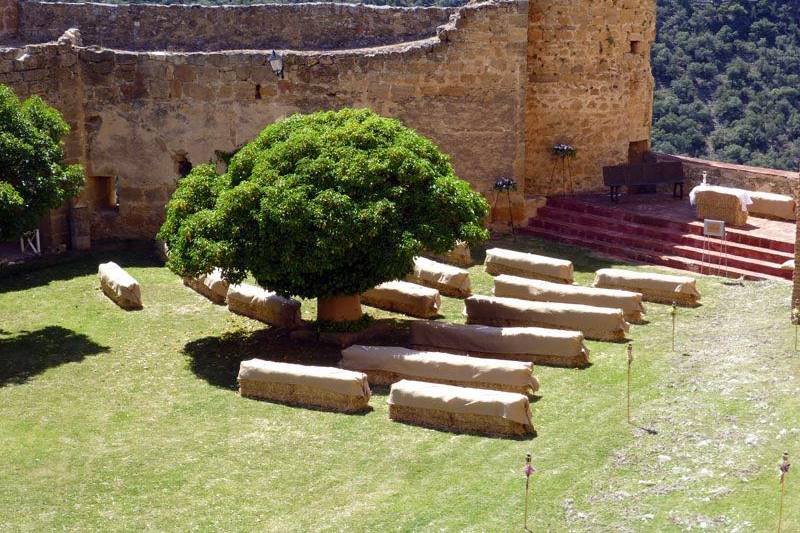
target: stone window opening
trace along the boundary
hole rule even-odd
[[[186,153],[179,153],[175,155],[176,169],[180,177],[184,177],[188,175],[193,169],[193,165],[188,158]]]
[[[257,100],[261,100],[262,98],[261,90],[261,86],[260,84],[256,84],[255,87],[255,99]]]
[[[100,210],[115,211],[119,211],[119,178],[116,176],[96,176],[91,178],[91,189],[93,192],[92,197],[95,207]]]
[[[631,40],[633,41],[630,41],[630,53],[633,54],[637,55],[641,55],[643,54],[643,50],[642,41],[635,40]]]

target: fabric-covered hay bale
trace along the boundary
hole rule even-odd
[[[615,342],[624,340],[629,327],[620,309],[588,306],[584,305],[533,301],[476,295],[465,300],[467,323],[494,326],[540,327],[580,331],[589,339]]]
[[[565,367],[584,367],[589,365],[589,351],[584,342],[584,337],[581,332],[533,327],[499,327],[479,325],[467,325],[428,321],[413,321],[411,325],[410,343],[414,348],[421,349],[440,350],[479,357],[525,361],[537,364]]]
[[[772,193],[762,192],[749,192],[750,196],[753,202],[748,208],[749,214],[758,217],[792,221],[796,220],[796,207],[794,199],[790,196]]]
[[[241,396],[307,407],[312,407],[343,412],[359,412],[367,410],[371,394],[366,374],[330,367],[310,366],[253,359],[241,362],[238,378]]]
[[[230,285],[227,295],[228,307],[230,311],[265,323],[275,327],[292,328],[301,326],[300,302],[280,296],[273,292],[267,291],[261,288],[247,284]]]
[[[692,307],[699,305],[700,295],[697,289],[695,279],[687,276],[682,276],[614,269],[601,269],[597,271],[593,287],[626,290],[637,292],[642,294],[644,300],[659,303],[671,304],[674,302],[679,305]]]
[[[500,275],[494,279],[494,296],[536,301],[570,303],[601,307],[622,309],[627,323],[642,323],[645,310],[640,293],[613,289],[608,289],[561,284],[506,275]]]
[[[528,396],[522,394],[481,389],[438,384],[407,380],[403,380],[392,385],[388,400],[390,418],[395,421],[450,431],[502,436],[521,436],[530,435],[534,432]]]
[[[485,267],[487,273],[493,275],[505,274],[566,284],[572,284],[574,268],[570,261],[533,254],[498,248],[493,248],[486,251]]]
[[[470,267],[473,263],[469,246],[466,242],[459,241],[453,249],[445,254],[440,254],[426,253],[425,255],[435,260],[461,267]]]
[[[747,224],[748,216],[747,206],[743,210],[740,198],[735,194],[714,190],[704,190],[696,193],[696,205],[697,215],[699,219],[721,220],[732,226],[743,226]]]
[[[441,297],[438,290],[403,281],[389,281],[365,292],[361,296],[361,303],[368,306],[421,318],[431,318],[438,315],[441,304]]]
[[[113,301],[120,307],[127,310],[141,309],[143,307],[142,303],[140,286],[138,282],[116,263],[112,262],[108,262],[99,265],[98,272],[100,284],[103,293]]]
[[[793,259],[789,260],[785,261],[787,262],[782,263],[780,268],[783,270],[791,270],[791,271],[795,270],[795,261],[796,260]]]
[[[421,257],[417,257],[414,261],[414,270],[407,276],[406,281],[438,290],[441,294],[457,298],[465,298],[471,295],[471,288],[469,272],[463,269]]]
[[[404,379],[511,392],[526,394],[530,391],[535,392],[539,389],[539,384],[532,375],[533,367],[531,363],[516,361],[484,359],[446,353],[429,351],[421,351],[400,347],[354,345],[342,350],[342,360],[340,364],[342,368],[366,373],[371,384],[380,385],[390,385]]]
[[[223,277],[220,269],[216,268],[210,273],[199,276],[195,278],[184,277],[183,280],[184,285],[192,289],[217,304],[224,305],[226,302],[229,284]]]

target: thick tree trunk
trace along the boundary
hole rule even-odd
[[[323,321],[339,322],[359,320],[362,316],[362,311],[360,301],[360,295],[355,295],[341,296],[325,298],[318,298],[317,319]]]

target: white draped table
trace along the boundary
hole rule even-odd
[[[697,193],[706,191],[715,192],[722,194],[735,195],[739,200],[742,211],[747,212],[749,206],[753,204],[753,201],[748,191],[740,189],[734,188],[701,184],[692,189],[689,196],[691,205],[695,206]]]

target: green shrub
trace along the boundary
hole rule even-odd
[[[226,173],[219,176],[211,166],[199,166],[181,180],[167,207],[167,217],[159,235],[170,247],[169,267],[181,276],[199,275],[219,265],[230,282],[239,282],[250,272],[261,285],[286,296],[325,297],[356,294],[389,280],[401,278],[412,269],[413,257],[425,249],[443,254],[459,241],[476,242],[488,237],[481,223],[488,211],[487,201],[456,176],[449,161],[432,142],[394,120],[381,117],[368,110],[346,110],[296,115],[267,127],[233,157]]]
[[[84,182],[83,170],[77,165],[64,165],[62,140],[69,132],[69,128],[57,110],[50,107],[37,97],[31,97],[22,103],[8,87],[0,85],[0,185],[0,240],[13,239],[28,231],[35,229],[43,215],[49,210],[59,207],[65,200],[77,195]]]

